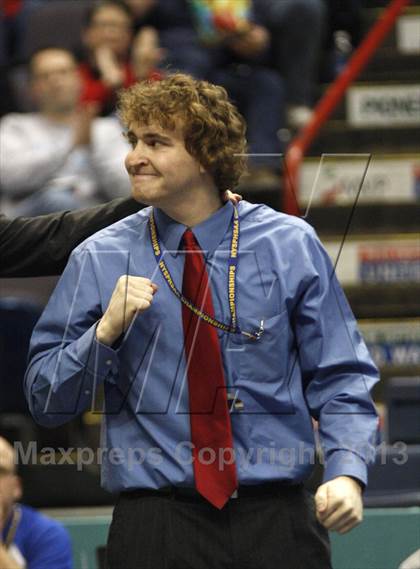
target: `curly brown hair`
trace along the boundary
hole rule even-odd
[[[165,129],[174,130],[177,124],[181,124],[187,151],[210,173],[218,189],[222,192],[235,187],[246,168],[246,159],[244,155],[247,149],[245,121],[228,97],[224,88],[202,80],[197,80],[186,74],[174,73],[159,81],[147,81],[136,84],[120,92],[118,108],[119,115],[126,128],[132,123],[146,125],[155,124]]]

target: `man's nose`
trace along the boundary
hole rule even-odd
[[[149,164],[149,160],[144,146],[138,143],[128,154],[126,158],[126,165],[127,169],[136,167],[137,168]]]

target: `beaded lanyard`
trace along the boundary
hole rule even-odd
[[[158,236],[156,224],[152,209],[150,213],[149,222],[150,233],[152,245],[157,263],[164,279],[175,296],[190,310],[198,317],[209,324],[225,332],[233,334],[241,334],[250,339],[259,340],[262,335],[264,330],[263,322],[262,320],[259,329],[256,333],[247,332],[240,330],[237,323],[236,298],[236,278],[238,262],[238,250],[240,230],[238,209],[234,207],[233,225],[228,268],[228,291],[229,307],[231,318],[231,324],[223,323],[204,312],[196,306],[179,291],[174,282],[165,262],[162,258],[162,252]]]

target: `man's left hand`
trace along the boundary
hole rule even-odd
[[[360,524],[363,518],[363,511],[362,492],[360,484],[353,478],[346,476],[340,476],[321,485],[316,492],[315,497],[316,511],[318,520],[329,530],[344,534]]]

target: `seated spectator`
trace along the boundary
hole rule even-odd
[[[102,115],[115,111],[116,93],[119,88],[131,86],[136,80],[151,79],[160,79],[160,73],[155,68],[161,57],[157,34],[153,29],[147,28],[138,33],[132,49],[133,31],[133,16],[127,5],[122,2],[107,0],[93,6],[88,12],[86,26],[83,32],[83,42],[86,48],[86,54],[85,59],[80,68],[83,79],[83,87],[82,100],[86,102],[94,102],[100,104]]]
[[[18,503],[22,495],[22,489],[20,481],[16,473],[14,450],[4,438],[0,437],[0,568],[5,569],[69,569],[73,568],[71,544],[69,536],[61,524],[30,508]]]
[[[36,215],[66,209],[74,209],[116,197],[128,195],[129,185],[123,162],[129,146],[122,135],[122,128],[116,117],[97,118],[95,108],[91,105],[79,106],[81,83],[75,59],[71,53],[60,48],[47,48],[37,52],[30,60],[30,86],[32,94],[39,108],[39,112],[23,114],[13,113],[2,118],[0,122],[0,164],[1,186],[5,199],[4,208],[9,215]]]
[[[287,106],[287,121],[289,126],[293,128],[299,128],[305,125],[312,116],[311,109],[314,97],[314,88],[320,61],[322,44],[325,31],[327,15],[324,0],[254,0],[257,17],[262,24],[266,26],[272,35],[271,60],[274,67],[280,72],[285,82],[285,91]],[[334,0],[335,5],[339,3]]]

